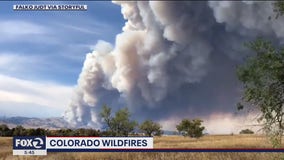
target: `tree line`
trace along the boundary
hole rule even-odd
[[[104,132],[99,131],[101,130],[89,129],[85,128],[73,129],[66,129],[52,130],[41,128],[24,128],[23,126],[19,125],[14,128],[11,128],[11,129],[5,124],[1,124],[0,127],[0,136],[8,137],[13,136],[104,136],[107,134]]]
[[[131,114],[127,108],[123,108],[119,110],[114,114],[112,112],[111,108],[105,105],[104,105],[100,114],[100,116],[102,119],[104,126],[103,128],[109,133],[113,136],[128,136],[131,132],[135,131],[136,126],[140,132],[147,136],[159,136],[163,134],[162,127],[160,124],[151,120],[146,120],[139,125],[136,121],[130,119]],[[183,119],[176,127],[176,128],[180,134],[194,138],[198,138],[202,136],[205,128],[202,124],[203,121],[199,119],[195,119],[191,120],[187,119]]]
[[[66,129],[52,130],[40,128],[25,128],[20,125],[10,129],[6,124],[0,125],[0,136],[101,136],[108,137],[123,136],[127,137],[128,136],[160,136],[163,134],[162,127],[160,124],[151,120],[146,120],[139,125],[136,121],[130,119],[131,115],[127,108],[123,108],[119,110],[113,115],[111,108],[105,105],[104,105],[100,114],[100,116],[103,122],[103,130],[99,130],[88,128],[70,129]],[[183,119],[176,127],[179,133],[184,136],[188,136],[194,138],[200,138],[203,134],[203,130],[206,128],[202,126],[202,120],[198,119],[188,120],[190,119]]]

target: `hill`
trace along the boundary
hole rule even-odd
[[[12,128],[18,125],[21,125],[26,128],[40,128],[51,129],[68,128],[72,128],[63,118],[63,117],[44,118],[39,118],[21,117],[0,117],[0,124],[5,124]]]

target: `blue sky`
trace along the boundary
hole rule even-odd
[[[81,71],[86,54],[92,51],[93,46],[100,40],[104,40],[113,44],[115,40],[115,35],[121,32],[121,29],[124,24],[124,20],[120,12],[120,7],[108,1],[90,1],[68,2],[35,2],[13,1],[14,2],[1,1],[0,4],[0,100],[0,116],[25,116],[42,117],[61,116],[68,105],[71,96],[73,87],[76,85],[78,77]],[[45,4],[88,4],[88,11],[13,11],[12,6],[15,4]]]

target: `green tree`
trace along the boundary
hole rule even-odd
[[[253,134],[255,133],[251,130],[249,129],[246,129],[242,130],[238,133],[241,134]]]
[[[128,134],[134,130],[137,125],[137,122],[135,121],[131,121],[130,118],[130,113],[128,109],[127,108],[123,108],[123,109],[118,110],[115,115],[116,116],[112,119],[112,123],[114,130],[114,131],[117,135],[118,136],[128,136]]]
[[[73,132],[71,136],[100,136],[100,131],[94,130],[95,129],[85,128],[78,128],[80,129],[73,130]]]
[[[284,1],[277,1],[273,3],[274,9],[273,10],[276,14],[276,18],[275,16],[276,20],[279,16],[283,16],[284,14]]]
[[[135,121],[131,121],[130,118],[131,115],[128,109],[126,108],[121,109],[116,112],[114,118],[111,114],[111,108],[110,108],[105,105],[104,105],[100,114],[100,115],[107,126],[107,130],[111,133],[107,133],[110,135],[117,136],[128,136],[128,134],[134,130],[137,125],[137,122]]]
[[[112,124],[111,109],[112,108],[107,107],[109,106],[103,105],[102,110],[100,114],[100,116],[101,116],[103,120],[106,125],[107,130],[113,130],[112,126],[111,122]]]
[[[237,73],[239,80],[243,83],[244,91],[242,101],[246,103],[250,106],[259,110],[261,114],[258,120],[262,125],[263,123],[263,128],[270,137],[274,147],[278,147],[280,146],[283,133],[283,119],[284,111],[283,113],[284,97],[284,49],[277,49],[268,41],[259,38],[257,40],[247,44],[247,46],[257,53],[256,55],[248,58],[245,63],[238,67]],[[238,105],[238,109],[242,109],[245,107],[239,103]]]
[[[36,135],[39,136],[45,136],[46,134],[46,130],[42,128],[37,128],[36,130],[35,128]]]
[[[12,129],[13,135],[14,136],[24,136],[26,134],[26,130],[23,126],[19,125],[17,126],[16,127]]]
[[[11,131],[7,125],[5,124],[1,124],[0,127],[0,136],[11,136]]]
[[[140,130],[146,134],[146,135],[150,137],[154,135],[160,136],[162,133],[161,127],[162,128],[160,124],[156,123],[151,120],[147,120],[145,121],[139,126]]]
[[[195,119],[191,120],[187,119],[183,119],[176,127],[178,131],[178,132],[183,134],[183,136],[188,136],[194,138],[198,138],[204,135],[202,134],[204,133],[202,133],[205,128],[204,126],[201,126],[203,121],[199,119]]]
[[[26,132],[26,136],[36,136],[36,133],[35,129],[28,128],[30,129],[26,129],[25,134]]]

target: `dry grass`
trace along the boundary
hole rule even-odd
[[[269,148],[273,147],[271,145],[265,136],[261,135],[210,135],[208,136],[204,136],[198,139],[179,136],[172,136],[156,137],[154,141],[155,143],[155,147],[158,148]]]
[[[273,160],[284,159],[284,155],[281,153],[237,153],[239,152],[232,153],[228,152],[208,153],[192,153],[188,152],[170,153],[161,152],[153,153],[133,152],[129,153],[127,152],[119,153],[117,152],[113,153],[109,152],[103,153],[92,153],[88,152],[84,153],[50,153],[46,156],[12,156],[12,138],[6,138],[0,137],[0,160],[43,160],[110,160],[200,160],[256,160]],[[264,136],[252,135],[211,135],[209,136],[205,136],[199,139],[187,138],[179,136],[172,136],[154,137],[154,147],[157,148],[267,148],[271,147],[267,140]]]
[[[12,139],[11,137],[7,138],[5,137],[0,137],[0,159],[6,159],[6,157],[11,156],[12,152]]]

